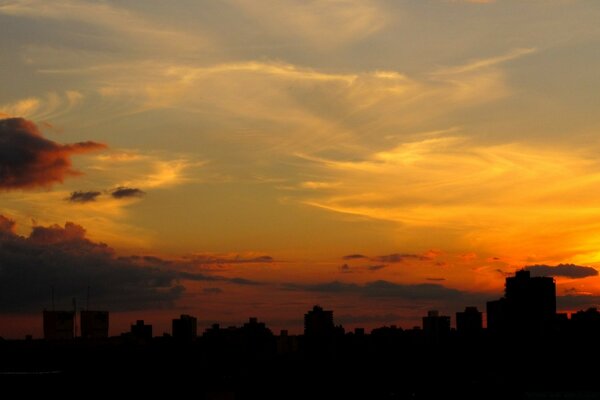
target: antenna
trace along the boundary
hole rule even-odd
[[[88,312],[90,309],[90,287],[88,284],[87,289],[87,301],[86,308]]]
[[[54,285],[51,285],[51,293],[52,307],[52,311],[55,311],[55,300],[54,289]]]

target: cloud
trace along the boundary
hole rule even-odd
[[[467,293],[456,289],[446,287],[442,285],[429,283],[415,284],[400,284],[382,280],[378,280],[363,284],[347,283],[335,281],[313,284],[302,284],[288,283],[283,285],[283,288],[289,290],[301,290],[311,292],[315,292],[335,294],[356,294],[371,298],[397,298],[411,300],[450,300],[464,297]]]
[[[97,197],[101,195],[101,192],[95,191],[76,191],[71,193],[67,200],[71,202],[78,203],[83,203],[92,202],[96,201]]]
[[[437,278],[433,277],[429,277],[427,278],[426,279],[426,280],[431,281],[444,281],[447,279],[443,278]]]
[[[266,29],[278,37],[298,37],[303,42],[309,41],[314,48],[326,48],[367,37],[379,31],[386,25],[388,16],[374,0],[324,0],[313,2],[308,2],[300,0],[265,0],[257,3],[249,0],[230,0],[249,16],[259,22],[262,29]]]
[[[457,67],[445,68],[438,71],[435,75],[449,75],[471,73],[487,68],[493,67],[499,64],[514,60],[533,53],[537,51],[535,48],[516,48],[505,54],[499,56],[476,60]]]
[[[532,276],[541,276],[564,277],[575,279],[585,278],[598,275],[598,271],[592,267],[580,266],[572,264],[560,264],[556,266],[544,265],[538,265],[526,266],[525,269],[531,272]]]
[[[145,192],[140,189],[136,188],[123,187],[119,187],[111,191],[111,196],[114,198],[119,199],[137,197],[137,198],[145,196]]]
[[[365,268],[369,271],[374,272],[382,269],[386,267],[386,265],[382,264],[378,265],[374,265],[368,266]]]
[[[14,233],[15,225],[16,227],[16,222],[13,220],[6,217],[2,215],[0,215],[0,234],[9,234]]]
[[[74,155],[104,149],[105,145],[90,141],[64,145],[54,142],[43,137],[41,133],[33,122],[20,118],[10,118],[0,120],[0,190],[30,189],[37,187],[48,187],[56,183],[62,183],[66,177],[80,175],[79,171],[72,169],[70,157]]]
[[[195,264],[203,265],[206,264],[233,264],[256,263],[270,263],[274,261],[273,257],[266,255],[255,255],[233,254],[195,254],[187,258]]]
[[[72,297],[83,298],[89,285],[96,305],[113,311],[172,307],[186,290],[180,282],[185,280],[206,281],[218,281],[242,285],[259,284],[250,280],[184,271],[194,266],[180,260],[166,260],[152,256],[137,256],[119,257],[112,248],[103,243],[94,242],[88,239],[84,228],[68,221],[65,225],[35,226],[27,237],[14,234],[14,222],[5,216],[0,217],[0,312],[35,312],[49,306],[51,286],[55,288],[59,306],[70,303]]]
[[[48,92],[45,97],[33,97],[23,98],[13,102],[0,105],[0,116],[11,117],[20,117],[38,120],[42,120],[41,124],[44,128],[52,130],[55,129],[52,124],[44,120],[55,118],[71,112],[74,108],[81,104],[84,98],[83,94],[77,91],[68,90],[63,92]]]
[[[341,258],[344,260],[362,259],[368,259],[368,257],[364,255],[360,254],[349,254],[351,255],[346,255]]]
[[[45,19],[66,22],[73,21],[102,29],[105,36],[111,38],[116,36],[129,41],[139,48],[144,46],[156,49],[159,44],[164,51],[173,50],[191,50],[208,45],[207,39],[197,36],[191,36],[173,29],[164,29],[162,24],[144,18],[138,13],[134,13],[123,7],[114,6],[104,2],[90,2],[63,0],[54,1],[51,5],[41,0],[28,0],[26,1],[12,1],[5,4],[0,4],[0,14],[36,19]]]
[[[565,296],[557,296],[557,307],[561,310],[565,310],[586,309],[590,307],[600,307],[600,296],[594,295],[567,295]]]
[[[402,262],[406,260],[416,260],[421,261],[428,260],[431,258],[425,255],[413,254],[409,254],[393,253],[393,254],[378,256],[374,258],[374,260],[384,262],[394,263],[398,263]]]
[[[350,273],[352,272],[350,266],[346,263],[340,267],[340,272],[345,273]]]

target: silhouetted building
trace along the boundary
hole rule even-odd
[[[556,291],[554,279],[550,277],[531,277],[529,271],[525,270],[516,271],[515,276],[506,278],[505,289],[505,295],[501,300],[487,302],[488,329],[495,333],[516,335],[526,333],[536,335],[550,333],[554,328],[556,316]]]
[[[138,340],[151,340],[153,336],[152,331],[152,325],[146,324],[145,325],[144,320],[137,320],[135,325],[131,325],[131,333],[134,338]]]
[[[281,330],[280,334],[277,338],[277,353],[281,355],[281,354],[285,354],[294,353],[298,351],[298,338],[295,336],[290,336],[287,330]]]
[[[75,313],[72,311],[43,311],[43,318],[44,338],[47,340],[58,340],[73,339],[74,335],[75,317]]]
[[[435,342],[442,340],[449,337],[450,331],[450,316],[440,316],[438,311],[434,310],[428,312],[427,317],[423,317],[423,332],[426,338]]]
[[[477,335],[481,333],[483,327],[482,318],[482,313],[478,311],[477,307],[466,307],[464,312],[456,312],[456,327],[458,335],[467,336],[472,336]]]
[[[81,337],[89,339],[97,339],[108,338],[109,326],[109,311],[98,311],[82,310],[80,313]]]
[[[194,316],[186,315],[182,314],[179,319],[172,319],[172,334],[174,339],[176,340],[191,341],[197,337],[197,320]]]
[[[312,310],[305,314],[304,319],[304,334],[307,336],[313,336],[317,337],[322,336],[332,336],[335,332],[335,328],[333,320],[333,311],[325,311],[322,307],[315,305]]]
[[[574,330],[578,337],[594,338],[596,340],[600,332],[600,312],[595,308],[590,308],[584,311],[582,310],[575,313],[571,315],[571,324]]]

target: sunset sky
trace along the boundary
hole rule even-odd
[[[485,301],[501,297],[505,276],[527,266],[536,274],[556,276],[559,310],[570,311],[600,304],[600,191],[600,4],[595,0],[218,0],[138,1],[0,0],[0,327],[0,337],[41,336],[41,309],[51,307],[51,287],[55,287],[56,307],[70,309],[72,296],[84,307],[89,285],[91,308],[111,310],[111,335],[125,331],[133,320],[142,318],[155,325],[155,335],[170,331],[170,319],[184,313],[197,316],[201,330],[211,324],[238,325],[253,315],[275,330],[301,331],[302,316],[314,303],[335,311],[335,320],[347,328],[390,325],[413,327],[430,308],[452,314],[471,304],[485,311]]]

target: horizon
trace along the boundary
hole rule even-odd
[[[3,86],[0,96],[0,337],[41,336],[41,311],[50,306],[53,287],[57,305],[86,300],[88,287],[91,306],[111,311],[111,333],[126,331],[129,324],[140,318],[167,332],[172,318],[184,313],[196,316],[201,323],[239,324],[254,316],[276,330],[300,327],[302,314],[316,303],[334,311],[341,324],[349,327],[416,326],[429,309],[449,315],[473,305],[485,313],[485,302],[502,294],[504,278],[521,269],[555,279],[559,311],[570,312],[600,306],[600,203],[594,196],[600,189],[598,93],[599,89],[600,7],[588,0],[530,2],[517,0],[424,0],[412,3],[381,0],[283,0],[161,1],[0,0],[0,68]]]

